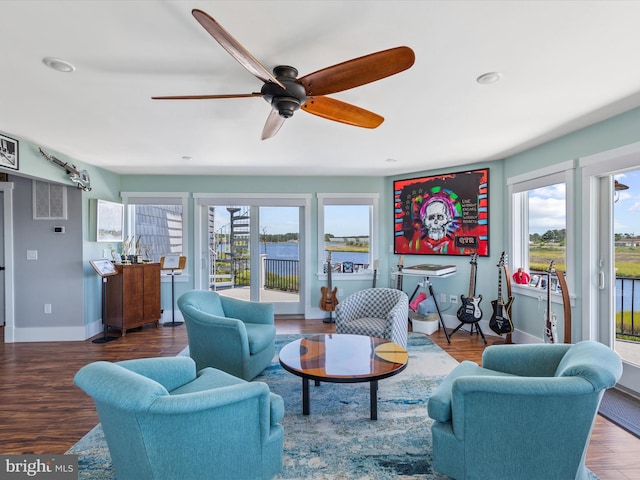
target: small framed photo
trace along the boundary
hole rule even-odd
[[[540,282],[541,276],[538,274],[533,274],[530,279],[529,286],[534,287],[538,287]]]
[[[549,275],[541,275],[541,277],[539,287],[540,288],[544,290],[548,289],[547,288]]]
[[[3,135],[0,135],[0,166],[16,170],[20,169],[19,168],[19,160],[18,141]]]
[[[558,290],[558,281],[557,277],[552,277],[550,280],[550,291],[553,292],[557,292]]]
[[[342,263],[342,272],[345,273],[353,273],[354,271],[354,263],[350,261],[346,261]]]

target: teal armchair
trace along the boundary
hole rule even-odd
[[[100,361],[89,364],[78,371],[74,378],[75,384],[94,399],[118,479],[155,480],[198,479],[244,480],[273,478],[282,469],[284,403],[281,397],[271,393],[265,383],[244,381],[218,370],[207,368],[196,372],[195,363],[190,357],[176,357],[140,359],[113,363]]]
[[[434,470],[458,480],[467,479],[553,480],[588,479],[584,459],[600,401],[605,390],[615,385],[622,373],[622,363],[617,354],[603,344],[584,340],[576,344],[537,344],[490,346],[483,352],[482,367],[467,360],[458,365],[429,398],[428,413],[434,421],[432,426]]]
[[[184,293],[178,300],[177,304],[184,318],[187,330],[190,356],[195,360],[198,369],[209,367],[217,368],[245,380],[252,380],[269,365],[275,354],[275,343],[276,329],[274,321],[274,313],[272,304],[245,301],[223,296],[211,291],[195,290]]]

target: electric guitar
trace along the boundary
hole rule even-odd
[[[490,328],[496,333],[500,335],[505,334],[512,333],[513,327],[509,314],[510,309],[514,299],[513,297],[508,297],[506,304],[502,297],[502,274],[506,261],[506,255],[503,251],[498,266],[498,292],[497,299],[491,302],[492,303],[493,313],[489,323]]]
[[[460,322],[470,324],[478,322],[482,317],[482,312],[479,305],[482,299],[482,295],[475,296],[477,271],[477,253],[473,253],[470,260],[471,268],[470,275],[468,296],[461,295],[461,306],[457,312],[457,317]]]
[[[329,252],[327,259],[327,286],[321,288],[322,297],[320,303],[320,307],[323,311],[332,312],[334,311],[339,302],[336,296],[337,291],[337,287],[332,288],[331,271],[331,252]]]
[[[373,280],[372,284],[372,288],[376,288],[377,275],[377,271],[379,266],[379,260],[376,259],[374,262]]]
[[[89,173],[85,170],[78,170],[75,165],[64,162],[46,152],[40,146],[39,148],[40,154],[47,159],[47,160],[64,169],[67,175],[69,175],[70,180],[77,185],[77,187],[85,191],[91,191],[90,180]]]
[[[545,330],[545,343],[558,343],[557,324],[557,319],[555,314],[551,310],[551,291],[550,287],[551,281],[551,277],[555,272],[554,260],[551,260],[549,265],[546,271],[548,275],[547,284],[547,306],[545,314],[546,319]]]

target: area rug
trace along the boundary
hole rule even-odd
[[[284,467],[278,479],[350,480],[443,479],[449,478],[434,472],[432,468],[431,423],[426,406],[430,394],[458,362],[436,345],[425,335],[410,333],[408,342],[409,364],[403,372],[379,382],[377,422],[369,419],[369,384],[340,384],[324,383],[319,386],[310,385],[310,416],[302,416],[302,380],[280,368],[277,353],[270,366],[255,380],[266,382],[272,391],[282,396],[285,402],[284,432]],[[79,455],[79,479],[111,480],[116,479],[101,428],[99,424],[66,453]],[[276,345],[277,351],[300,335],[278,335]]]
[[[606,391],[601,402],[598,413],[609,420],[640,439],[640,401],[629,395],[614,388]]]

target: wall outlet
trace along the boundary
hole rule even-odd
[[[50,304],[44,304],[44,313],[47,314],[51,314],[52,312],[52,305]]]
[[[458,302],[458,297],[455,295],[450,295],[450,303],[453,304],[457,304]]]
[[[339,297],[343,297],[343,289],[338,289],[337,293]]]
[[[442,293],[440,295],[440,303],[446,303],[446,294]]]

